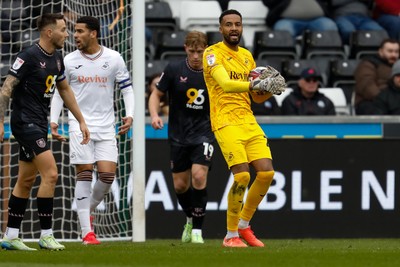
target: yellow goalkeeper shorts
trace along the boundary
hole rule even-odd
[[[229,168],[232,166],[243,163],[250,163],[255,160],[266,158],[272,159],[271,153],[266,135],[258,124],[254,123],[255,124],[247,124],[230,126],[226,126],[214,132],[218,143]]]

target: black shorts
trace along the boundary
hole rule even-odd
[[[214,147],[212,143],[205,143],[191,146],[181,146],[171,145],[171,150],[170,154],[171,162],[171,171],[174,173],[182,172],[187,170],[191,168],[192,164],[198,164],[206,166],[211,167],[211,161],[214,151]]]
[[[47,132],[43,131],[44,130],[35,124],[31,123],[29,124],[25,124],[21,126],[12,126],[12,133],[15,138],[20,145],[19,152],[19,160],[24,161],[31,162],[33,158],[37,155],[50,149],[47,138]]]

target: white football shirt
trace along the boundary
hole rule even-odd
[[[90,132],[115,132],[114,92],[115,88],[124,91],[128,90],[133,92],[130,76],[125,63],[122,57],[118,52],[102,46],[100,52],[94,55],[87,55],[77,50],[65,56],[64,60],[66,77],[75,95],[76,99]],[[80,131],[79,124],[71,112],[68,112],[69,127],[69,131]],[[133,116],[133,110],[127,111],[127,116]],[[57,91],[56,98],[61,99]],[[55,99],[53,99],[52,106]]]

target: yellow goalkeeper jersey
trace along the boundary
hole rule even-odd
[[[222,41],[207,48],[203,56],[203,63],[204,77],[208,91],[210,103],[210,114],[212,130],[217,130],[228,125],[236,125],[252,123],[256,123],[256,120],[251,109],[250,97],[248,91],[249,84],[248,80],[248,76],[251,70],[255,68],[256,64],[251,53],[246,49],[239,47],[239,51],[235,51],[226,46]]]

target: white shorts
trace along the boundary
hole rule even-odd
[[[117,163],[118,159],[118,150],[117,145],[116,138],[114,133],[90,133],[90,140],[88,144],[84,145],[79,144],[83,141],[81,132],[69,132],[70,142],[70,164],[92,164],[98,161],[109,161]]]

